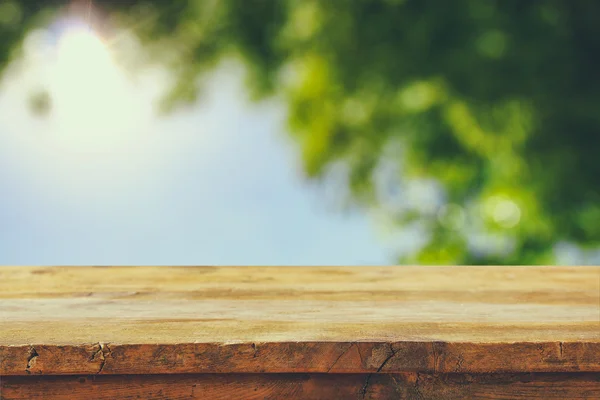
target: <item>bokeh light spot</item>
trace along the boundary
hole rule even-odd
[[[484,206],[484,211],[487,217],[499,226],[506,229],[515,227],[520,222],[521,216],[521,208],[512,200],[503,196],[491,196],[486,202]]]

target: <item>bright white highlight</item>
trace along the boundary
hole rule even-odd
[[[115,146],[125,138],[127,131],[132,128],[131,115],[128,111],[129,101],[125,89],[127,83],[123,74],[114,62],[108,49],[94,33],[84,28],[77,27],[67,30],[58,41],[55,64],[49,81],[52,100],[52,118],[61,144],[73,148],[77,145],[77,150],[94,152],[104,148]]]
[[[152,127],[158,122],[154,117],[154,102],[165,89],[164,74],[147,70],[135,72],[143,82],[134,82],[120,62],[120,52],[125,49],[131,58],[143,50],[128,40],[128,48],[108,46],[87,25],[71,21],[56,22],[56,26],[34,32],[25,40],[23,60],[17,60],[1,84],[0,103],[0,144],[5,150],[0,149],[0,156],[10,163],[13,173],[31,179],[48,200],[54,197],[58,201],[77,198],[86,204],[99,203],[107,206],[108,198],[98,198],[98,192],[109,194],[116,200],[129,190],[150,181],[163,167],[169,150],[161,138],[172,139],[172,135],[160,134]],[[35,115],[30,107],[31,95],[41,89],[47,91],[50,99],[49,111],[44,115]],[[61,28],[59,36],[55,36],[57,26]]]
[[[493,196],[487,200],[484,206],[485,214],[501,227],[507,229],[515,227],[520,222],[521,216],[521,211],[519,206],[515,202],[508,198],[501,196]]]

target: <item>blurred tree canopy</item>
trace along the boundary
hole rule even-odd
[[[377,210],[392,230],[417,225],[425,235],[423,248],[399,261],[442,264],[446,263],[511,264],[552,263],[554,246],[562,241],[596,249],[600,242],[600,2],[596,0],[349,0],[170,0],[97,0],[95,6],[116,16],[116,23],[134,30],[172,69],[178,80],[166,105],[172,107],[195,100],[200,89],[197,77],[215,66],[221,58],[233,56],[244,61],[248,71],[248,87],[255,99],[276,94],[288,101],[290,131],[299,146],[307,176],[349,189],[349,196],[357,206]],[[0,0],[0,66],[5,66],[26,32],[47,20],[64,1],[50,0]],[[398,200],[417,183],[430,190],[412,202]],[[481,237],[489,238],[496,246],[482,244]]]

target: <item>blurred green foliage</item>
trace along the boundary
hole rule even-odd
[[[165,105],[169,108],[195,100],[200,90],[198,76],[216,65],[222,57],[238,57],[248,68],[248,87],[255,99],[275,94],[283,96],[289,105],[289,127],[301,151],[307,176],[317,179],[335,179],[346,184],[356,205],[379,210],[393,230],[417,224],[428,234],[424,248],[399,261],[430,263],[526,264],[551,263],[555,243],[570,242],[592,249],[600,244],[600,2],[596,0],[450,0],[209,0],[135,1],[105,0],[95,4],[108,12],[116,12],[118,23],[134,29],[179,78]],[[5,65],[26,30],[41,22],[45,11],[65,2],[42,0],[19,1],[0,0],[0,64]],[[400,205],[396,196],[413,183],[440,182],[441,203],[426,208],[427,199]],[[507,245],[484,248],[476,239],[487,236]]]

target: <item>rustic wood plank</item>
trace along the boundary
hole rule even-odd
[[[0,375],[77,374],[295,373],[492,372],[600,372],[600,267],[217,267],[112,267],[92,268],[70,267],[0,267]]]
[[[58,346],[54,345],[12,346],[0,349],[2,360],[0,375],[79,374],[111,374],[224,373],[238,372],[247,373],[381,373],[415,371],[428,372],[459,372],[470,373],[493,372],[510,372],[599,371],[600,343],[501,343],[495,344],[427,342],[355,342],[349,343],[327,342],[277,342],[271,343],[230,344],[206,343],[164,345],[160,344],[125,345],[107,344]]]
[[[146,399],[150,400],[205,399],[297,399],[301,400],[318,399],[419,399],[514,399],[518,398],[547,400],[556,399],[600,399],[600,374],[519,374],[465,375],[456,374],[440,375],[406,373],[402,374],[250,374],[186,375],[72,376],[4,377],[0,389],[2,400],[28,399],[61,400],[83,400]]]

